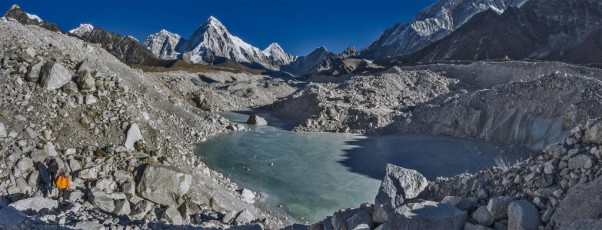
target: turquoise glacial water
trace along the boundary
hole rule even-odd
[[[198,151],[209,167],[220,172],[239,185],[262,194],[264,198],[262,202],[271,210],[285,213],[300,221],[316,222],[342,208],[356,207],[365,202],[373,202],[384,174],[385,163],[390,163],[417,170],[431,180],[439,176],[451,176],[464,172],[473,172],[494,166],[496,157],[502,156],[507,162],[514,162],[521,158],[527,158],[528,150],[520,148],[477,140],[442,137],[412,136],[372,136],[368,137],[350,134],[322,133],[299,133],[289,131],[287,123],[266,113],[259,113],[267,119],[270,126],[261,126],[247,125],[252,131],[230,132],[213,137],[198,146]],[[222,115],[235,122],[244,123],[249,116],[242,113],[227,112]]]

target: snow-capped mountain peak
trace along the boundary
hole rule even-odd
[[[529,0],[438,0],[437,2],[419,12],[411,21],[404,23],[397,24],[392,28],[387,30],[362,53],[371,58],[385,58],[391,56],[401,56],[413,53],[443,38],[460,27],[475,15],[487,10],[491,10],[501,15],[508,7],[521,7]]]
[[[20,6],[16,4],[13,4],[9,10],[8,12],[15,11],[22,11],[29,19],[34,20],[38,22],[43,22],[43,20],[38,16],[37,15],[28,13],[22,10]]]
[[[158,57],[163,59],[170,60],[176,59],[180,56],[180,52],[176,50],[179,44],[183,42],[183,40],[180,35],[170,32],[164,29],[163,28],[160,32],[150,35],[145,39],[144,45],[150,50]]]
[[[282,49],[278,43],[271,43],[267,48],[262,51],[263,54],[269,57],[270,56],[274,55],[274,54],[278,55],[279,54],[285,54],[284,50]]]
[[[264,50],[261,50],[247,43],[240,38],[231,34],[227,29],[217,18],[210,16],[201,25],[189,38],[185,40],[179,35],[163,30],[155,34],[148,36],[144,45],[156,55],[163,59],[174,59],[181,58],[192,63],[211,63],[221,57],[227,58],[242,63],[251,63],[258,64],[270,69],[278,69],[283,65],[289,64],[297,58],[287,53],[276,43],[273,43]]]
[[[85,24],[80,24],[80,26],[76,28],[69,31],[69,33],[74,34],[81,37],[82,36],[90,32],[94,29],[93,25],[84,23]]]

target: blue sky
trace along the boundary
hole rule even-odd
[[[76,27],[81,23],[90,23],[97,27],[123,35],[131,35],[143,42],[147,35],[166,29],[187,38],[210,16],[214,16],[220,20],[232,34],[259,48],[263,49],[273,42],[279,43],[284,50],[295,55],[305,55],[322,45],[337,53],[352,45],[358,49],[363,48],[378,37],[382,31],[400,22],[404,22],[410,19],[421,9],[433,3],[436,0],[195,0],[175,0],[169,1],[147,0],[80,0],[1,0],[0,8],[4,13],[13,4],[19,4],[26,12],[36,14],[45,20],[56,23],[66,31]]]

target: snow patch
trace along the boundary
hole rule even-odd
[[[80,24],[80,26],[76,28],[69,31],[69,33],[74,34],[78,36],[82,36],[92,31],[95,28],[90,24]]]
[[[29,19],[36,20],[39,22],[43,22],[43,21],[39,16],[32,14],[26,13],[26,14]]]

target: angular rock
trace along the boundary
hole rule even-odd
[[[131,211],[129,201],[126,199],[121,199],[123,200],[119,200],[115,201],[115,207],[114,212],[118,215],[129,215]]]
[[[576,156],[575,156],[568,161],[568,167],[570,170],[577,169],[582,169],[580,168],[588,169],[594,166],[594,158],[591,156],[584,154],[580,154]]]
[[[131,218],[135,220],[139,220],[143,218],[152,208],[152,203],[151,205],[150,201],[145,200],[141,200],[137,202],[133,202],[134,206],[131,213]]]
[[[95,97],[91,94],[87,94],[85,98],[85,104],[88,105],[94,104],[98,101],[96,97]]]
[[[477,208],[475,212],[472,215],[472,217],[479,225],[488,226],[492,225],[494,222],[494,220],[492,216],[489,212],[486,206],[480,206],[482,207]]]
[[[347,219],[345,223],[348,230],[358,230],[362,229],[369,230],[370,228],[373,224],[372,218],[370,214],[364,211],[359,211]]]
[[[142,140],[142,138],[143,138],[140,130],[137,124],[135,123],[131,125],[127,133],[126,141],[124,145],[128,151],[130,151],[135,150],[134,145],[136,141]]]
[[[73,173],[73,171],[77,171],[81,169],[82,168],[80,163],[76,160],[74,159],[70,159],[69,162],[69,167]]]
[[[529,201],[524,200],[512,201],[508,206],[508,229],[512,230],[527,229],[537,229],[541,224],[540,220],[539,211],[537,207]]]
[[[182,217],[180,213],[174,206],[169,206],[163,213],[163,217],[161,217],[170,223],[176,225],[182,225],[183,223]]]
[[[253,114],[251,115],[250,115],[246,123],[248,124],[259,125],[267,125],[267,121],[263,118],[257,115]]]
[[[358,208],[350,209],[343,209],[338,211],[333,214],[330,220],[331,220],[331,224],[334,229],[341,229],[345,228],[346,224],[346,221],[357,212],[361,212],[372,213],[372,207],[363,205]]]
[[[0,123],[0,138],[6,138],[7,136],[7,132],[5,127],[3,123],[1,121]]]
[[[84,169],[82,170],[77,174],[79,178],[84,179],[97,179],[98,177],[98,169],[95,167],[91,167],[93,168]]]
[[[421,174],[415,170],[407,169],[397,166],[391,164],[387,164],[385,177],[382,182],[375,200],[375,205],[383,205],[383,208],[389,213],[397,207],[403,204],[406,200],[414,198],[420,194],[426,187],[428,183],[427,179]]]
[[[45,89],[50,90],[55,90],[60,88],[64,85],[71,81],[72,76],[68,69],[67,69],[58,63],[52,62],[47,62],[41,69],[40,75],[41,79],[41,84]]]
[[[374,206],[373,217],[372,216],[373,220],[376,223],[381,223],[379,224],[386,223],[388,219],[388,214],[385,209],[384,211],[383,205],[376,205]]]
[[[568,190],[564,199],[560,203],[556,209],[550,220],[551,223],[560,228],[569,226],[575,221],[583,219],[598,219],[602,214],[602,197],[599,192],[602,191],[602,176],[590,182],[583,184],[577,184]]]
[[[34,163],[32,159],[27,157],[25,157],[18,161],[17,166],[21,172],[26,172],[32,169],[34,165]]]
[[[509,204],[513,201],[512,197],[505,196],[501,196],[499,197],[493,198],[489,200],[487,207],[488,210],[494,219],[496,221],[507,218],[507,208]]]
[[[187,193],[190,188],[192,179],[191,175],[181,171],[177,168],[161,165],[147,165],[136,188],[137,192],[143,197],[159,204],[166,205],[173,205],[177,204],[177,200],[185,194]]]
[[[583,142],[587,143],[588,144],[602,144],[602,121],[598,121],[598,122],[594,124],[591,128],[587,129],[583,138]]]
[[[58,153],[57,152],[53,144],[54,143],[48,142],[44,145],[44,151],[47,156],[53,156],[51,157],[57,156]]]
[[[425,201],[418,203],[409,203],[399,207],[389,214],[387,225],[383,229],[391,230],[396,229],[454,229],[458,230],[463,228],[467,215],[467,211],[462,211],[451,205],[438,203],[430,201]]]
[[[243,189],[241,193],[242,200],[247,203],[252,204],[255,202],[255,194],[251,191],[247,189],[243,188]]]
[[[95,81],[95,80],[92,76],[88,71],[84,71],[83,73],[78,73],[81,75],[77,80],[77,85],[80,91],[85,92],[92,92],[96,90]]]
[[[43,59],[38,57],[32,62],[29,68],[29,70],[26,76],[26,80],[30,81],[31,82],[38,83],[40,79],[40,74],[41,70],[45,63]]]
[[[234,222],[240,225],[241,224],[247,224],[251,222],[256,219],[250,211],[246,209],[245,209],[241,211],[240,211],[234,220]]]
[[[92,191],[92,198],[91,202],[97,207],[104,211],[109,212],[114,212],[115,208],[115,202],[113,198],[104,192],[96,189],[95,189],[93,190]]]

